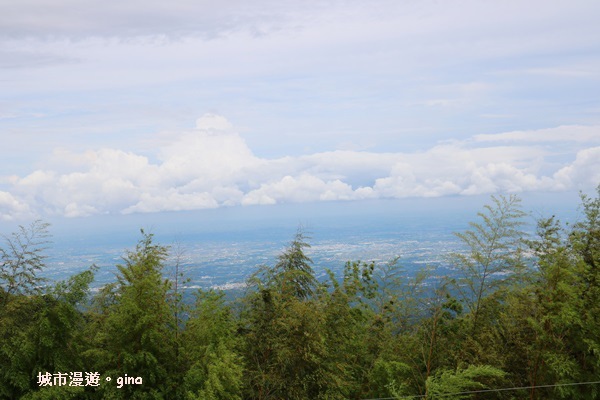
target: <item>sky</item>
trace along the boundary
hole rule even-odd
[[[291,1],[254,0],[192,1],[0,0],[0,222],[57,216],[82,217],[275,204],[478,195],[500,193],[562,192],[594,189],[600,182],[600,13],[600,1],[372,0]]]

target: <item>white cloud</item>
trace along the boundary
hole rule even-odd
[[[20,186],[29,187],[35,187],[44,186],[50,184],[54,182],[56,178],[56,174],[52,171],[47,171],[37,170],[22,179],[18,180]]]
[[[579,151],[574,162],[569,165],[562,168],[553,175],[558,188],[565,189],[582,186],[587,187],[593,187],[600,184],[600,147],[594,147]]]
[[[495,134],[481,134],[473,136],[476,142],[545,142],[571,142],[594,143],[600,142],[600,126],[596,125],[591,126],[573,125],[567,125],[551,128],[532,130],[513,131]]]
[[[211,121],[212,126],[205,122],[198,124],[209,128],[199,128],[183,134],[174,142],[161,150],[159,156],[161,163],[157,172],[161,179],[179,184],[191,184],[197,189],[203,188],[207,189],[218,184],[226,184],[235,180],[242,170],[256,167],[260,164],[260,160],[254,156],[243,140],[237,133],[229,132],[226,124],[222,120]]]
[[[216,200],[208,193],[189,193],[191,194],[180,193],[175,189],[169,189],[166,193],[156,194],[143,193],[140,197],[140,201],[134,205],[123,209],[122,213],[126,214],[138,212],[151,212],[170,211],[193,210],[218,207]]]
[[[100,213],[99,212],[98,209],[90,205],[80,205],[75,202],[72,202],[67,204],[64,208],[63,216],[70,218],[80,217],[84,217]]]
[[[487,137],[436,145],[423,152],[395,152],[384,153],[349,151],[324,152],[301,156],[270,159],[255,156],[244,140],[224,117],[216,115],[207,115],[198,120],[196,128],[173,137],[172,142],[160,150],[154,163],[146,156],[111,148],[103,148],[78,154],[64,153],[64,164],[59,170],[40,168],[23,177],[11,177],[4,180],[9,191],[0,192],[0,219],[13,219],[33,214],[56,214],[75,217],[106,213],[159,212],[173,210],[190,210],[225,206],[308,202],[376,198],[426,197],[526,191],[579,189],[596,186],[600,181],[600,147],[582,147],[572,162],[564,164],[544,175],[541,171],[555,164],[545,160],[560,151],[529,142],[527,132],[499,134],[491,138]],[[575,129],[581,146],[585,146],[595,128],[582,126]],[[545,130],[550,138],[559,138],[566,132],[573,132],[572,126]],[[519,141],[518,145],[507,145],[498,137]]]
[[[30,209],[29,206],[16,198],[10,193],[2,191],[0,191],[0,220],[11,221],[16,219],[25,218],[31,217],[33,214]]]
[[[227,131],[232,129],[234,127],[232,125],[225,117],[211,113],[207,113],[196,121],[196,129],[200,130],[211,131]]]
[[[356,195],[351,186],[339,180],[325,181],[309,174],[303,174],[298,177],[285,176],[279,181],[262,184],[259,188],[251,191],[246,195],[242,201],[242,205],[265,204],[274,204],[282,202],[310,202],[317,201],[348,200],[355,199]]]
[[[516,192],[546,189],[551,189],[551,184],[546,177],[538,177],[528,170],[533,169],[539,155],[537,149],[526,149],[517,147],[469,148],[457,144],[452,145],[439,145],[425,152],[400,156],[402,160],[395,164],[387,177],[377,179],[373,187],[374,192],[381,197],[436,197],[448,195],[470,195],[500,192]]]

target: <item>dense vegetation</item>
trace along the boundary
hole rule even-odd
[[[582,221],[568,226],[551,217],[538,221],[536,236],[522,233],[524,216],[518,197],[493,197],[467,231],[457,234],[467,250],[448,256],[457,273],[453,279],[433,276],[431,271],[423,270],[413,278],[407,278],[398,259],[383,265],[359,261],[346,263],[342,277],[332,275],[322,283],[314,277],[311,259],[306,256],[307,239],[300,230],[274,266],[264,266],[249,278],[247,292],[234,301],[226,301],[222,292],[198,291],[194,305],[182,301],[182,276],[165,280],[163,270],[170,249],[154,243],[152,235],[143,232],[137,247],[125,254],[115,282],[92,294],[89,289],[94,277],[94,267],[57,284],[46,283],[38,274],[44,267],[44,250],[48,243],[47,225],[37,222],[7,238],[0,255],[0,399],[340,399],[405,398],[500,399],[600,399],[600,384],[580,384],[600,380],[600,186],[597,198],[582,196]],[[143,383],[131,381],[119,388],[118,377],[142,377]],[[521,387],[517,390],[492,391],[488,389]]]

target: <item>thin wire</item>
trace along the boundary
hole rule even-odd
[[[453,393],[434,394],[430,396],[441,397],[456,396],[460,395],[481,393],[517,390],[544,388],[559,387],[568,386],[583,385],[600,384],[600,381],[592,381],[590,382],[581,382],[560,384],[542,385],[530,386],[516,387],[506,388],[490,389],[486,389]],[[425,398],[428,395],[410,395],[406,396],[381,398],[362,399],[365,400],[386,400],[409,399]]]

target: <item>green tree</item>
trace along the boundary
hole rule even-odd
[[[327,361],[327,350],[324,339],[324,318],[318,300],[301,300],[295,297],[286,297],[276,290],[263,289],[246,299],[248,304],[243,316],[243,352],[247,368],[245,373],[247,394],[247,398],[266,399],[286,398],[291,399],[320,398],[328,391],[334,391],[335,380],[330,379]]]
[[[580,280],[580,295],[582,302],[580,313],[582,320],[581,336],[577,347],[578,361],[581,368],[581,379],[593,380],[600,375],[600,185],[598,185],[596,199],[583,194],[581,196],[583,219],[574,225],[569,237],[569,244],[577,258],[578,269]],[[600,391],[596,390],[592,393],[590,398],[600,398]]]
[[[448,398],[452,394],[451,398],[456,399],[464,399],[473,398],[473,394],[460,394],[468,391],[489,389],[490,388],[500,386],[505,380],[506,373],[500,369],[487,365],[475,366],[471,365],[464,369],[452,370],[438,370],[435,375],[431,376],[427,379],[427,390],[428,394],[425,398],[429,400]]]
[[[285,295],[291,295],[301,299],[306,299],[312,296],[317,286],[317,282],[311,265],[313,261],[305,254],[305,250],[311,246],[306,242],[307,238],[302,229],[299,228],[292,241],[286,250],[278,256],[278,261],[271,273],[272,283],[280,286],[281,292]]]
[[[538,240],[529,242],[531,248],[537,258],[533,289],[535,301],[532,308],[536,317],[527,319],[536,339],[530,342],[534,349],[529,373],[531,386],[555,382],[576,381],[579,374],[577,360],[573,357],[569,348],[574,345],[582,325],[581,314],[583,305],[578,288],[582,287],[578,283],[579,277],[578,264],[563,237],[559,222],[552,217],[538,222]],[[571,398],[575,393],[564,393],[566,398]],[[532,389],[532,399],[536,389]]]
[[[0,304],[6,304],[11,295],[29,295],[41,293],[45,279],[38,275],[45,265],[46,256],[44,253],[50,243],[48,230],[49,224],[36,219],[29,227],[20,226],[18,231],[5,238],[5,247],[0,247]]]
[[[244,374],[245,398],[254,399],[298,399],[341,398],[338,386],[337,376],[328,362],[328,354],[325,337],[325,314],[322,308],[323,304],[318,298],[318,294],[321,290],[313,274],[309,259],[302,250],[307,247],[304,235],[299,231],[290,245],[281,255],[275,268],[264,267],[249,280],[250,290],[244,299],[240,324],[242,353],[246,364],[246,370]]]
[[[377,283],[373,276],[376,264],[359,261],[345,263],[342,280],[340,281],[329,271],[328,291],[321,291],[320,302],[323,308],[324,320],[324,336],[327,352],[327,363],[332,374],[331,380],[332,386],[337,388],[339,394],[345,398],[361,398],[373,392],[373,388],[370,381],[370,374],[376,361],[380,356],[383,348],[388,341],[390,332],[384,321],[385,317],[377,314],[373,310],[375,297],[377,290]]]
[[[537,234],[534,239],[525,241],[533,258],[533,267],[525,284],[517,286],[507,295],[505,303],[499,313],[498,324],[504,352],[503,360],[506,370],[512,377],[512,385],[517,386],[533,386],[529,391],[529,398],[576,398],[576,388],[572,387],[539,390],[537,386],[559,383],[577,382],[579,373],[579,366],[573,351],[578,347],[577,343],[582,322],[578,263],[575,255],[566,241],[562,228],[555,217],[538,220]]]
[[[471,229],[456,235],[466,247],[466,252],[451,254],[452,264],[461,271],[462,276],[457,279],[457,288],[472,317],[473,334],[477,331],[479,321],[482,311],[482,307],[486,304],[492,304],[485,299],[492,295],[499,293],[524,273],[523,250],[522,240],[525,233],[521,230],[524,223],[522,219],[526,214],[521,210],[519,197],[512,195],[508,197],[502,196],[492,196],[492,205],[484,205],[484,211],[477,214],[482,222],[470,222]]]
[[[49,242],[48,225],[37,220],[28,228],[20,227],[18,232],[7,238],[7,248],[2,250],[2,270],[3,286],[0,310],[0,358],[4,361],[0,362],[0,398],[19,398],[29,393],[34,393],[39,389],[36,379],[39,372],[49,373],[81,370],[82,364],[79,356],[83,343],[80,333],[85,325],[82,310],[86,302],[89,286],[94,276],[94,267],[53,285],[51,285],[37,275],[45,266],[44,250]]]
[[[101,322],[95,335],[93,348],[87,353],[97,371],[101,371],[114,380],[109,383],[103,383],[101,390],[105,397],[134,399],[138,398],[157,399],[169,398],[175,395],[174,387],[177,380],[172,374],[175,369],[175,330],[173,323],[172,309],[167,299],[171,283],[162,277],[163,265],[168,253],[168,248],[153,243],[153,234],[146,234],[142,229],[142,236],[134,251],[128,251],[123,259],[124,265],[118,265],[117,283],[103,293],[103,303],[106,307],[104,317],[98,316],[95,320]],[[132,377],[142,377],[143,385],[127,385],[117,390],[115,379],[126,375]]]
[[[83,371],[83,365],[80,353],[85,345],[80,334],[84,329],[85,321],[81,310],[87,299],[89,286],[93,279],[93,270],[88,270],[71,277],[66,281],[60,282],[53,287],[46,289],[46,293],[27,296],[22,295],[16,296],[5,306],[0,322],[0,356],[4,361],[0,366],[0,398],[17,398],[29,392],[39,389],[36,378],[39,372],[48,372]]]
[[[224,303],[224,293],[198,291],[196,304],[189,319],[186,324],[182,339],[183,360],[187,371],[184,378],[184,385],[187,399],[204,399],[209,400],[228,399],[235,400],[241,398],[242,375],[243,371],[241,358],[235,351],[236,340],[235,333],[235,325],[231,311]]]

